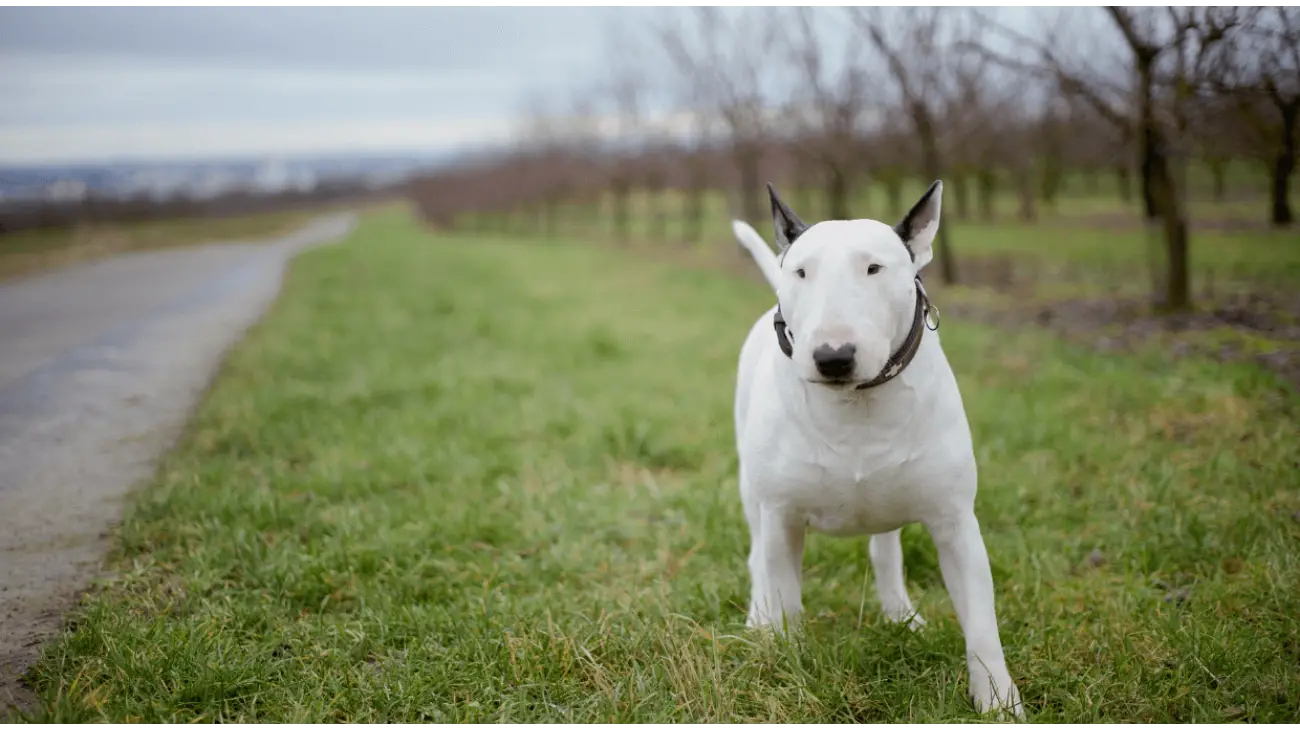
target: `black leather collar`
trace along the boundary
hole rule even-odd
[[[888,359],[884,368],[875,378],[856,387],[858,391],[878,386],[898,376],[910,363],[918,351],[925,330],[937,330],[940,322],[938,309],[933,307],[918,275],[915,280],[917,296],[913,321],[907,338],[901,347]],[[780,349],[788,357],[792,357],[793,347],[790,338],[791,332],[783,316],[779,302],[773,321]]]

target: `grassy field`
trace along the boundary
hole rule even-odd
[[[240,240],[289,232],[303,224],[317,212],[310,211],[289,211],[248,216],[223,218],[197,218],[116,224],[100,223],[61,229],[39,229],[0,235],[0,281],[128,252],[216,241]]]
[[[736,358],[744,332],[773,296],[756,281],[660,263],[605,247],[431,236],[398,211],[368,216],[347,244],[308,253],[294,266],[282,301],[227,362],[217,385],[122,527],[109,580],[30,675],[43,701],[34,719],[135,721],[940,721],[976,719],[965,695],[963,644],[927,535],[917,527],[903,533],[910,590],[931,625],[918,635],[883,622],[870,589],[865,541],[811,536],[805,563],[809,632],[795,644],[765,641],[744,632],[746,531],[737,493],[730,409]],[[977,507],[992,560],[1003,639],[1031,719],[1065,721],[1293,721],[1300,713],[1300,432],[1296,397],[1255,369],[1149,356],[1101,357],[1034,331],[1005,332],[947,316],[942,335],[969,410],[982,476]]]

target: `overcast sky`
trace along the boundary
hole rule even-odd
[[[595,78],[605,50],[605,28],[649,12],[636,9],[393,8],[0,8],[0,163],[336,151],[440,150],[506,136],[526,90],[566,90]]]
[[[90,8],[0,8],[0,164],[345,152],[439,152],[508,138],[527,97],[566,103],[576,91],[607,77],[613,58],[637,56],[627,39],[647,39],[647,25],[662,18],[665,10],[652,8]],[[832,46],[851,48],[852,32],[837,10],[822,14],[819,33]],[[1013,25],[1022,22],[1016,10],[1007,10]]]

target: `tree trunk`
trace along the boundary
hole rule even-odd
[[[1063,176],[1061,162],[1058,155],[1050,153],[1043,157],[1040,184],[1040,190],[1042,201],[1050,208],[1054,209],[1061,187]]]
[[[548,194],[542,205],[543,211],[543,225],[544,235],[548,238],[555,238],[558,232],[558,208],[559,208],[557,196],[553,193]]]
[[[1063,142],[1059,125],[1055,117],[1050,112],[1043,122],[1043,135],[1044,143],[1042,148],[1039,187],[1042,202],[1049,208],[1054,208],[1063,183]]]
[[[759,226],[765,218],[760,205],[759,191],[760,185],[760,146],[755,143],[738,142],[732,149],[739,174],[739,189],[742,218],[753,226]]]
[[[982,219],[987,222],[993,221],[996,217],[995,204],[997,181],[997,172],[989,167],[984,167],[977,172],[978,191],[981,214]]]
[[[1133,197],[1130,170],[1128,165],[1120,164],[1115,167],[1115,172],[1117,179],[1117,186],[1120,198],[1123,203],[1127,204],[1131,202]]]
[[[667,214],[665,208],[663,180],[657,171],[653,171],[648,177],[646,182],[647,210],[650,219],[650,236],[653,240],[660,241],[666,240],[668,236],[667,229]]]
[[[629,182],[620,176],[611,182],[612,224],[616,241],[621,244],[627,244],[629,236],[629,212],[628,208],[630,188]]]
[[[902,181],[901,176],[894,170],[888,170],[882,180],[885,187],[889,209],[885,217],[892,216],[901,216],[907,212],[902,206]]]
[[[1167,158],[1157,145],[1153,160],[1152,190],[1163,225],[1167,269],[1165,279],[1164,306],[1171,311],[1186,311],[1191,305],[1189,249],[1187,222]],[[1157,134],[1156,141],[1158,146],[1160,141]]]
[[[603,221],[607,218],[610,201],[605,186],[598,185],[590,194],[591,198],[591,203],[588,216],[586,221],[587,229],[590,233],[596,234],[602,230]]]
[[[935,127],[927,111],[923,108],[913,110],[913,119],[922,145],[922,165],[926,179],[923,183],[928,186],[934,181],[942,178],[943,170]],[[955,256],[951,245],[949,231],[951,226],[940,223],[938,233],[938,256],[940,267],[940,277],[945,284],[955,284],[959,281]]]
[[[683,224],[683,237],[686,243],[695,244],[700,241],[703,227],[704,190],[692,184],[684,201],[685,217]]]
[[[1143,165],[1149,172],[1148,192],[1157,217],[1162,221],[1167,255],[1164,300],[1165,307],[1173,311],[1185,311],[1191,306],[1188,230],[1186,218],[1166,147],[1167,143],[1162,134],[1154,113],[1154,104],[1150,94],[1151,86],[1151,66],[1148,62],[1140,65],[1140,111]]]
[[[1184,215],[1168,216],[1165,222],[1165,232],[1169,271],[1166,295],[1168,306],[1175,311],[1185,311],[1191,307],[1189,245],[1187,223]]]
[[[829,218],[835,220],[850,220],[849,203],[849,185],[847,177],[842,167],[832,162],[826,165],[826,204]]]
[[[1153,162],[1148,153],[1143,151],[1140,162],[1141,182],[1144,213],[1147,219],[1154,219],[1158,217],[1157,206],[1152,188]],[[1142,146],[1144,150],[1151,148],[1152,143],[1144,132]]]
[[[703,161],[697,156],[693,156],[690,161],[689,178],[684,205],[684,238],[689,243],[697,243],[700,239],[702,234],[704,211],[704,195],[706,187],[706,172]]]
[[[656,193],[656,223],[660,240],[666,241],[672,238],[669,231],[671,216],[669,208],[669,204],[671,189],[667,186],[666,181],[661,181]]]
[[[1300,99],[1283,107],[1282,146],[1273,164],[1271,191],[1271,221],[1274,226],[1287,227],[1293,223],[1294,218],[1289,199],[1289,181],[1296,165],[1296,132],[1297,118],[1300,114]]]
[[[1032,165],[1027,161],[1015,171],[1019,203],[1018,216],[1022,222],[1031,223],[1037,220],[1037,210],[1036,206],[1037,198],[1033,177]]]
[[[1148,220],[1157,219],[1159,215],[1153,181],[1157,166],[1164,163],[1156,161],[1158,141],[1157,122],[1154,118],[1154,112],[1152,98],[1152,59],[1139,60],[1140,129],[1139,136],[1139,167],[1141,175],[1141,184],[1145,215]]]
[[[794,172],[795,176],[795,189],[792,196],[799,215],[807,220],[817,218],[814,211],[814,197],[819,184],[817,178],[817,171],[815,167],[815,160],[809,155],[799,153]]]
[[[952,176],[955,201],[956,217],[962,220],[969,220],[970,216],[970,199],[968,182],[969,176],[964,169],[953,172]]]
[[[1211,157],[1206,160],[1206,163],[1212,178],[1212,187],[1213,201],[1221,203],[1224,201],[1226,194],[1226,170],[1228,162],[1226,158]]]

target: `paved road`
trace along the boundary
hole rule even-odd
[[[0,285],[0,706],[31,700],[14,678],[35,659],[41,641],[49,637],[98,570],[109,531],[120,517],[128,490],[151,473],[157,458],[169,447],[216,370],[223,353],[275,298],[286,262],[302,248],[338,239],[351,229],[355,217],[347,214],[324,217],[291,235],[266,243],[225,243],[132,254]]]

